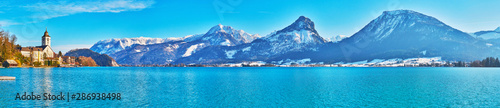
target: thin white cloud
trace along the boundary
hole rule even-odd
[[[152,6],[155,2],[151,0],[142,1],[136,0],[121,0],[103,1],[99,0],[97,1],[56,1],[42,2],[28,5],[23,7],[31,11],[38,13],[32,16],[43,20],[58,17],[66,16],[74,14],[83,13],[101,13],[108,12],[117,13],[125,11],[138,11]]]
[[[10,20],[0,20],[0,26],[6,26],[15,25],[19,23],[16,23]]]
[[[8,21],[4,20],[0,20],[0,26],[6,26],[10,23]]]

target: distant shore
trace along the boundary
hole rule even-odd
[[[261,65],[251,65],[231,64],[224,64],[204,65],[196,65],[192,64],[194,65],[130,65],[110,66],[58,66],[31,66],[7,67],[10,68],[69,68],[90,67],[471,67],[469,66],[463,66],[443,65],[362,65],[342,64],[333,64],[313,65],[275,65],[271,64]],[[4,67],[0,67],[1,68],[6,68]]]

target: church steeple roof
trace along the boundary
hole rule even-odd
[[[50,37],[48,33],[47,29],[47,27],[43,37]]]

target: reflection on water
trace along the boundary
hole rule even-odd
[[[53,69],[49,68],[44,68],[42,71],[43,77],[41,78],[43,78],[42,82],[41,82],[43,86],[42,87],[42,92],[38,92],[40,93],[55,94],[51,92],[52,90],[52,77],[51,79],[52,75],[51,70]],[[45,106],[53,106],[51,105],[53,101],[43,101]],[[25,85],[28,86],[30,85]]]
[[[274,67],[258,68],[193,68],[165,67],[89,67],[87,68],[20,68],[0,69],[0,76],[13,76],[18,78],[14,81],[0,81],[0,107],[45,107],[49,106],[60,107],[91,107],[95,106],[104,107],[122,106],[135,107],[194,107],[209,106],[232,107],[244,106],[255,107],[278,107],[283,106],[306,107],[375,107],[379,106],[398,107],[500,107],[500,69],[496,68],[325,68],[321,67],[309,68],[278,68]],[[26,101],[14,100],[17,93],[23,94],[25,92],[39,94],[45,93],[56,94],[60,92],[67,93],[122,93],[122,100],[109,100],[51,101],[47,100],[33,101]]]

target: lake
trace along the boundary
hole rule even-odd
[[[60,107],[114,107],[118,106],[137,107],[234,107],[242,106],[255,107],[376,107],[384,106],[389,107],[500,107],[500,68],[416,68],[400,67],[396,68],[364,67],[85,67],[83,68],[18,68],[0,69],[0,76],[14,76],[17,80],[9,81],[0,81],[0,107],[43,107],[47,106]],[[37,94],[46,93],[58,94],[63,93],[117,93],[121,93],[121,100],[71,100],[67,101],[55,100],[15,100],[17,93],[23,94],[24,92]]]

